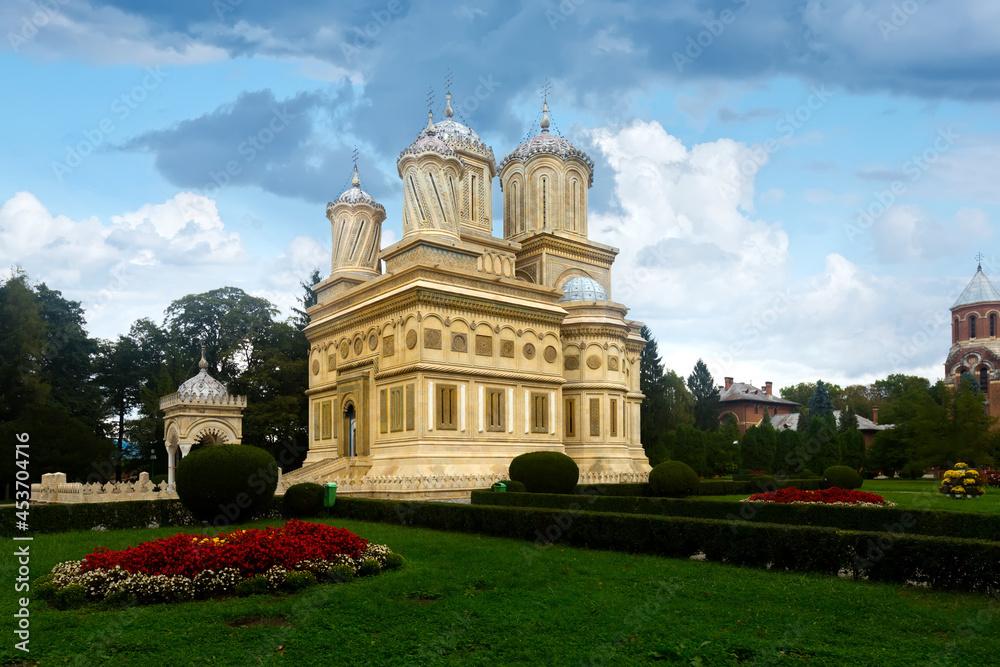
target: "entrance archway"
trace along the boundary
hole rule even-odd
[[[352,457],[357,457],[357,417],[355,407],[353,403],[348,403],[344,412],[344,431],[347,444],[347,456]]]

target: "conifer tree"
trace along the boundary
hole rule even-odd
[[[695,400],[694,413],[694,423],[697,428],[706,431],[715,431],[718,427],[718,419],[720,403],[720,393],[706,364],[700,358],[687,380],[687,384]]]

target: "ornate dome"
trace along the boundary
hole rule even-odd
[[[178,394],[192,396],[203,399],[208,398],[224,398],[228,396],[228,390],[224,384],[210,376],[207,371],[208,364],[204,355],[206,349],[202,345],[202,355],[199,365],[200,370],[198,374],[182,383],[178,389]]]
[[[400,153],[400,159],[405,155],[422,153],[427,152],[435,152],[445,156],[457,157],[457,154],[442,139],[437,136],[437,130],[433,120],[432,112],[428,113],[429,118],[427,127],[423,130],[414,142]]]
[[[555,156],[563,160],[574,158],[581,160],[588,166],[590,173],[590,185],[593,185],[593,160],[584,152],[577,148],[569,141],[559,136],[551,134],[548,129],[550,124],[547,113],[547,103],[543,107],[543,116],[541,122],[541,133],[519,146],[502,160],[499,166],[500,171],[508,163],[516,160],[525,161],[534,155],[547,154]]]
[[[374,198],[360,188],[360,181],[356,165],[355,164],[353,178],[351,183],[352,187],[342,193],[335,201],[328,204],[328,209],[338,203],[355,204],[365,204],[377,209],[384,211],[384,207],[373,199]]]
[[[429,126],[420,133],[418,140],[431,136],[431,132],[453,150],[466,150],[482,157],[490,163],[491,167],[495,168],[495,159],[492,149],[483,142],[474,130],[463,124],[453,119],[453,110],[451,106],[451,94],[448,92],[444,120]]]
[[[583,277],[579,276],[568,279],[562,286],[564,293],[558,302],[589,301],[609,301],[606,290],[596,281],[588,277]]]

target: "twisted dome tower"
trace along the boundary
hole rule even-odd
[[[361,188],[357,167],[355,165],[351,187],[340,195],[335,201],[328,204],[326,214],[331,224],[333,250],[332,254],[331,277],[353,275],[367,279],[381,275],[379,252],[381,244],[381,225],[386,216],[384,207]]]
[[[428,125],[411,145],[402,151],[397,161],[397,169],[404,186],[403,217],[404,239],[417,234],[428,234],[459,238],[461,209],[459,205],[462,180],[466,172],[466,164],[437,134],[432,112],[428,112]]]

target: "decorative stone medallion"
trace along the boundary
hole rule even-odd
[[[502,340],[500,347],[500,356],[507,358],[514,358],[515,354],[515,348],[513,340]]]
[[[354,353],[359,356],[363,350],[363,342],[360,337],[354,340]]]
[[[369,336],[368,343],[369,349],[373,351],[375,350],[378,344],[378,340],[377,335],[373,333]]]
[[[599,369],[603,363],[599,355],[592,355],[587,358],[587,365],[590,369],[595,370]]]
[[[480,356],[493,356],[493,337],[488,335],[476,335],[476,354]]]
[[[535,347],[532,343],[526,343],[523,348],[523,354],[525,358],[530,360],[534,358],[536,352]]]
[[[574,355],[565,357],[564,362],[564,368],[567,370],[575,370],[579,368],[580,363],[579,356]]]
[[[336,364],[336,356],[333,354],[329,354],[327,361],[327,371],[331,371],[335,370]]]
[[[342,358],[347,358],[349,351],[349,344],[346,340],[341,343],[340,348],[340,353]]]
[[[546,362],[551,363],[555,362],[557,358],[557,351],[555,347],[550,345],[546,347],[544,351],[543,356]]]
[[[383,337],[383,350],[382,357],[389,357],[393,356],[395,352],[394,345],[394,335],[390,334]]]
[[[442,349],[441,338],[441,329],[424,329],[424,348],[429,349],[434,349],[438,350]]]
[[[312,361],[312,372],[314,375],[318,375],[320,371],[320,363],[318,359]]]
[[[619,371],[619,361],[617,357],[610,357],[608,360],[608,369],[611,371]]]
[[[466,352],[468,348],[468,341],[466,335],[461,333],[453,333],[451,347],[452,351],[461,352]]]
[[[415,330],[411,330],[407,332],[405,340],[407,349],[413,350],[417,343],[417,334]]]

